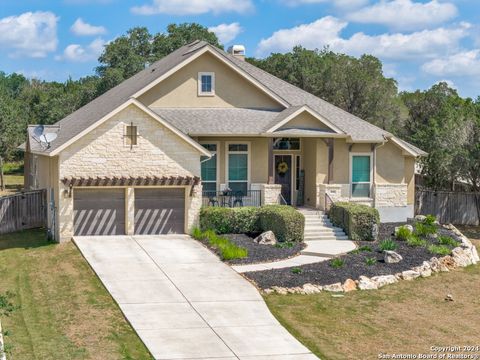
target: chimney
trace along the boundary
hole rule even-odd
[[[245,46],[241,45],[233,45],[228,48],[228,53],[232,55],[240,60],[245,61]]]

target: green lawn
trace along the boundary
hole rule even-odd
[[[324,293],[313,295],[267,295],[265,299],[270,309],[285,327],[323,360],[334,359],[377,359],[379,353],[428,353],[431,346],[436,345],[441,346],[478,344],[480,329],[480,264],[446,273],[438,274],[426,279],[419,279],[410,282],[404,281],[383,288],[377,291],[357,291],[340,296]],[[445,301],[446,294],[453,294],[453,302]]]
[[[119,309],[74,245],[70,243],[64,244],[52,244],[45,241],[44,231],[34,230],[0,236],[0,296],[5,295],[7,291],[13,293],[12,302],[16,309],[8,316],[2,316],[2,324],[6,334],[5,339],[9,359],[113,359],[152,359],[148,351],[124,318]]]
[[[24,183],[24,178],[23,174],[13,174],[9,175],[4,175],[5,183],[6,187],[5,191],[0,190],[0,196],[4,195],[8,195],[19,191],[23,189]]]

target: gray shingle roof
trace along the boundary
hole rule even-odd
[[[254,134],[263,132],[277,123],[302,106],[306,105],[340,129],[351,137],[353,141],[370,141],[375,142],[382,141],[391,134],[329,103],[282,80],[203,41],[198,41],[189,45],[183,46],[107,92],[63,119],[56,124],[60,126],[58,137],[44,153],[48,153],[58,148],[68,141],[123,104],[135,94],[160,77],[207,46],[240,70],[247,74],[289,105],[283,112],[247,109],[153,109],[162,117],[187,134],[201,133],[234,134]]]
[[[280,112],[276,111],[236,108],[184,108],[180,109],[164,108],[152,108],[160,117],[169,122],[183,132],[190,135],[221,134],[229,135],[236,134],[241,135],[250,134],[259,134],[265,131],[274,120],[278,116]]]

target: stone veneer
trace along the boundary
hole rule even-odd
[[[59,178],[72,177],[104,177],[189,176],[200,176],[200,154],[196,149],[133,104],[120,112],[62,151],[59,156]],[[73,234],[73,195],[69,198],[67,189],[60,183],[59,205],[58,203],[59,237],[61,241],[69,240]],[[187,216],[186,223],[189,231],[198,220],[198,216],[201,205],[201,186],[196,186],[186,205],[187,209]],[[133,233],[133,205],[134,191],[132,187],[126,192],[127,204],[127,234]],[[126,126],[132,122],[137,128],[138,136],[138,145],[131,147],[125,143]],[[190,195],[190,186],[186,190]]]
[[[374,185],[375,197],[375,201],[376,207],[400,207],[407,206],[407,194],[408,188],[407,184],[394,184],[382,183],[378,183]]]
[[[279,200],[281,192],[282,186],[279,184],[261,184],[261,205],[268,205],[279,204]]]

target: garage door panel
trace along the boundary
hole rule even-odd
[[[76,189],[74,192],[74,234],[78,236],[93,235],[120,235],[125,234],[125,196],[124,189],[92,190]]]
[[[157,234],[184,233],[185,203],[185,189],[135,189],[135,234]]]

